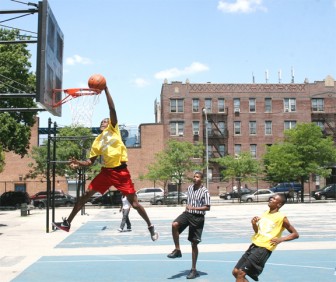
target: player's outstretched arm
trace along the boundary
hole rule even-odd
[[[117,117],[116,111],[115,107],[114,102],[110,93],[107,86],[106,85],[105,92],[109,108],[110,114],[110,120],[113,127],[115,127],[118,122]]]

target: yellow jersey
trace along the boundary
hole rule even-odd
[[[122,162],[128,162],[127,150],[125,145],[122,140],[118,124],[114,128],[110,122],[108,126],[99,136],[97,136],[92,145],[89,157],[102,156],[103,160],[103,166],[107,168],[112,168],[120,166]]]
[[[281,237],[283,230],[284,232],[283,222],[285,215],[280,212],[272,213],[268,211],[262,215],[260,219],[257,223],[258,228],[258,232],[253,235],[255,236],[252,236],[252,243],[260,247],[263,247],[271,251],[273,251],[276,247],[276,245],[272,245],[270,242],[271,239],[277,237],[277,238]]]

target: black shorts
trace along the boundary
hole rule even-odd
[[[204,215],[192,214],[188,212],[184,212],[173,221],[179,223],[179,231],[180,235],[189,225],[189,232],[188,239],[190,242],[197,243],[197,244],[201,242],[201,238],[204,225]]]
[[[258,281],[258,277],[262,272],[266,262],[272,253],[272,252],[265,248],[256,246],[257,245],[251,244],[249,248],[248,249],[237,263],[235,267],[235,268],[243,270],[246,274],[252,278],[253,280]]]

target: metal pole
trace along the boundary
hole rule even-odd
[[[49,118],[48,121],[48,137],[47,156],[47,171],[46,175],[47,187],[47,194],[46,213],[46,232],[49,233],[49,201],[48,196],[50,197],[51,186],[50,179],[50,165],[51,151],[50,147],[51,143],[51,118]]]
[[[209,160],[208,143],[208,122],[207,111],[205,107],[203,110],[203,111],[205,115],[205,130],[206,148],[206,188],[209,189],[209,166],[208,162]]]

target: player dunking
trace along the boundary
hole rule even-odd
[[[125,195],[132,206],[147,223],[150,234],[153,241],[157,240],[159,236],[151,222],[143,206],[138,202],[135,189],[129,172],[127,168],[127,162],[128,160],[126,147],[121,138],[114,102],[106,85],[104,91],[106,95],[107,101],[109,107],[110,117],[103,120],[100,125],[101,134],[97,136],[92,145],[89,158],[85,161],[81,161],[74,158],[70,160],[70,167],[74,169],[78,168],[79,166],[86,167],[93,165],[98,156],[102,156],[103,160],[103,166],[100,172],[92,181],[89,185],[88,190],[77,201],[68,218],[63,219],[63,222],[53,223],[56,228],[69,232],[71,223],[76,215],[90,198],[97,192],[104,194],[111,186],[115,186],[124,195]]]

